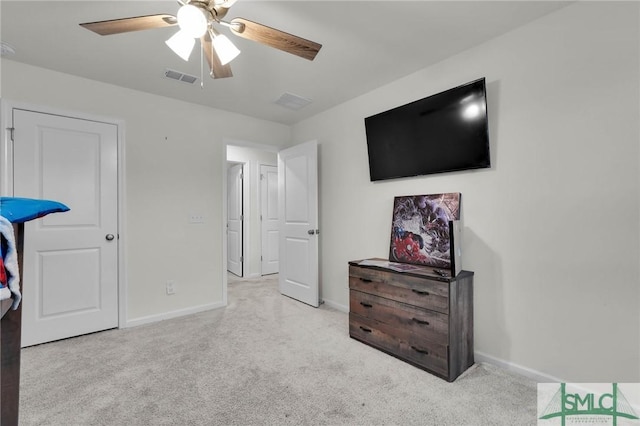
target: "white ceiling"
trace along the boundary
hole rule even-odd
[[[0,0],[0,39],[17,50],[8,59],[121,86],[287,124],[292,124],[491,39],[565,6],[571,2],[541,1],[273,1],[238,0],[224,19],[243,17],[321,43],[323,47],[313,62],[280,51],[230,34],[226,28],[221,28],[243,52],[231,64],[234,77],[212,80],[201,64],[200,55],[194,53],[188,63],[181,60],[163,42],[176,32],[176,28],[164,28],[107,36],[100,36],[80,27],[78,23],[162,13],[175,15],[179,6],[176,1],[21,1]],[[293,111],[273,103],[285,92],[312,99],[313,103],[297,111]],[[197,76],[204,70],[204,88],[199,80],[193,85],[163,78],[166,67]]]

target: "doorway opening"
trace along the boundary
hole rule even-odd
[[[278,277],[279,291],[285,295],[317,308],[320,304],[319,289],[318,228],[317,141],[313,140],[292,147],[279,150],[274,147],[263,148],[252,144],[239,144],[226,142],[223,148],[223,190],[227,189],[227,179],[226,166],[228,162],[244,162],[244,187],[251,186],[243,195],[244,205],[244,242],[250,241],[245,246],[244,272],[247,279],[263,277],[261,238],[256,237],[256,231],[261,229],[264,215],[257,213],[259,182],[266,177],[259,172],[260,165],[267,164],[261,155],[267,155],[277,168],[277,184],[271,185],[278,190],[272,199],[277,200],[278,209],[272,209],[278,212],[278,273],[273,275]],[[227,234],[226,230],[227,210],[227,194],[223,194],[223,235],[222,256],[223,266],[227,261]],[[226,269],[222,276],[223,290],[223,302],[227,304],[227,291],[230,280]]]
[[[235,275],[225,277],[229,283],[231,278],[254,279],[269,274],[276,274],[278,270],[278,230],[277,181],[277,148],[235,141],[226,145],[226,183],[223,187],[226,191],[223,197],[227,204],[223,211],[227,216],[225,220],[225,231],[226,241],[223,245],[223,249],[226,253],[227,271]],[[242,190],[241,201],[241,228],[237,231],[235,227],[238,214],[239,205],[234,198],[237,194],[233,181],[238,166],[242,166],[242,177],[240,186]],[[237,247],[242,244],[241,265],[243,273],[239,273],[230,268],[235,261],[234,256],[239,258]],[[242,238],[238,237],[238,232],[242,232]]]

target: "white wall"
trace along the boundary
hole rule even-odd
[[[226,266],[221,266],[222,214],[224,148],[223,139],[258,140],[265,144],[280,145],[290,139],[290,127],[283,125],[96,82],[2,59],[2,94],[4,99],[123,119],[126,124],[126,204],[128,287],[128,319],[130,324],[137,324],[203,308],[220,305],[224,302],[222,276]],[[205,224],[192,225],[188,223],[189,213],[202,213],[205,217]],[[177,288],[175,296],[165,296],[166,280],[176,280]]]
[[[248,193],[244,193],[244,209],[245,213],[246,229],[248,236],[247,246],[245,248],[245,266],[244,276],[249,278],[261,276],[262,266],[261,258],[262,250],[261,226],[260,215],[261,210],[260,189],[260,165],[266,165],[277,166],[277,152],[274,150],[270,151],[244,146],[229,145],[227,148],[227,160],[237,162],[245,163],[244,171],[245,175],[245,188],[248,188]]]
[[[319,140],[322,298],[338,305],[348,305],[347,261],[374,256],[387,257],[393,196],[461,191],[464,226],[462,267],[475,272],[475,349],[484,355],[517,367],[575,382],[640,382],[639,199],[639,13],[637,3],[586,2],[572,5],[522,28],[369,93],[294,126],[292,140],[300,142],[311,139]],[[487,78],[493,168],[489,169],[373,183],[369,182],[364,122],[363,118],[481,77]]]

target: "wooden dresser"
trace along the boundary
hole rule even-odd
[[[349,331],[351,337],[432,373],[451,382],[474,363],[473,336],[473,272],[461,271],[456,278],[437,276],[430,267],[408,272],[398,272],[371,266],[360,266],[357,261],[349,262],[349,278],[350,298]]]

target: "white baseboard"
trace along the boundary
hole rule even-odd
[[[323,303],[330,307],[342,312],[347,313],[349,313],[349,307],[345,305],[340,304],[330,300],[323,299]]]
[[[475,360],[478,363],[483,362],[497,366],[501,368],[521,375],[540,383],[561,383],[565,382],[561,379],[536,370],[531,369],[499,358],[497,358],[481,352],[476,351],[474,352]]]
[[[138,318],[127,321],[123,328],[135,327],[160,321],[184,316],[220,308],[224,307],[227,305],[221,301],[217,303],[207,304],[184,309],[167,312]]]
[[[558,378],[536,370],[526,367],[498,358],[492,356],[482,352],[475,351],[474,354],[476,363],[481,363],[482,362],[494,365],[508,371],[521,375],[539,383],[563,383],[562,379]],[[324,300],[325,305],[345,313],[349,313],[349,306],[343,305],[330,300]]]

